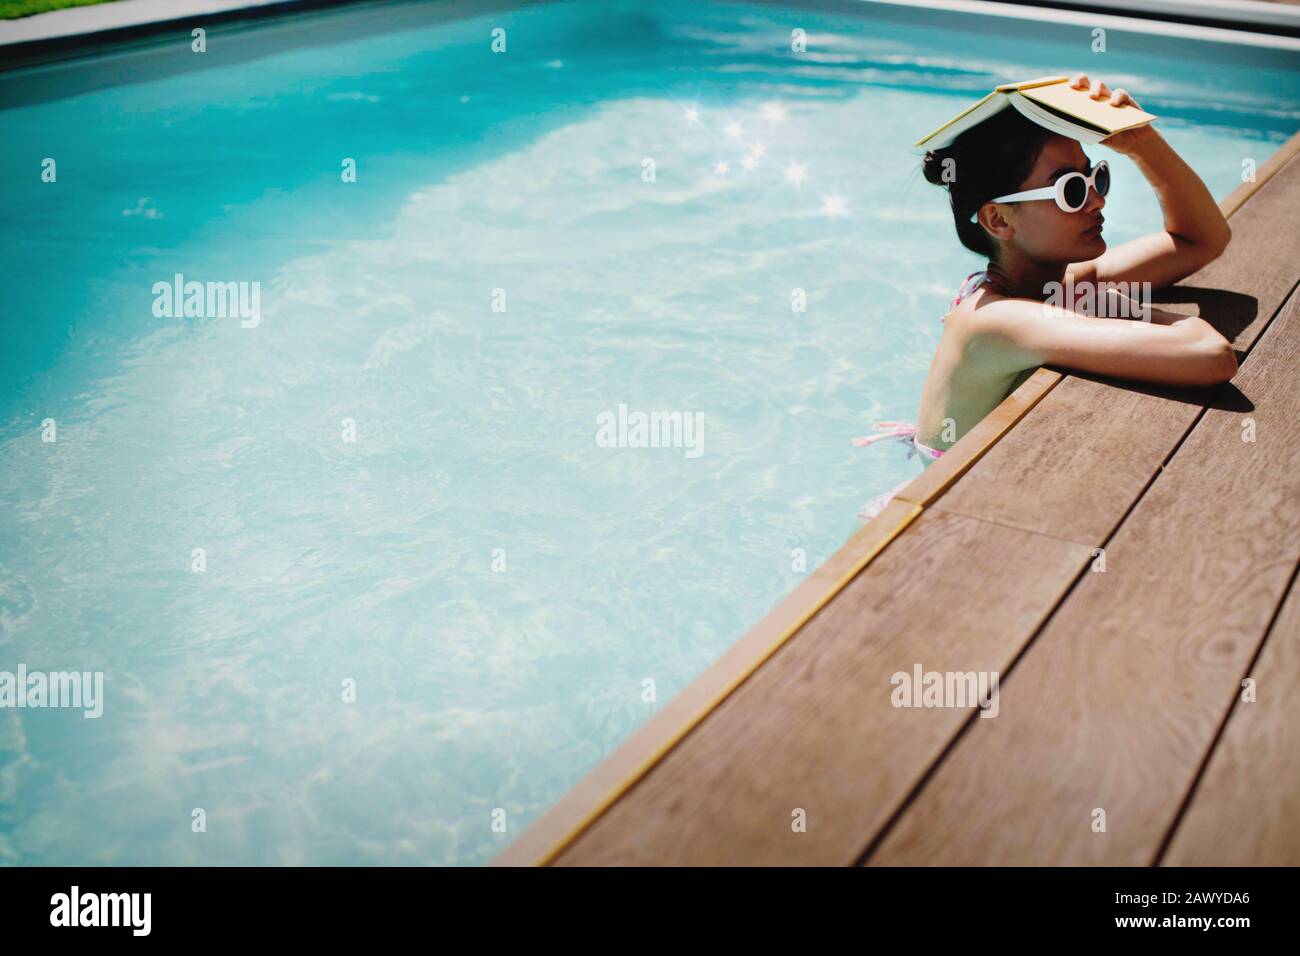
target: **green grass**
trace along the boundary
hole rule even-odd
[[[55,10],[108,2],[113,0],[0,0],[0,19],[15,19]]]

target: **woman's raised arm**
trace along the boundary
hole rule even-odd
[[[1232,236],[1227,221],[1203,181],[1151,125],[1112,134],[1101,143],[1132,159],[1155,190],[1164,214],[1164,230],[1121,244],[1093,260],[1072,264],[1066,272],[1077,282],[1149,282],[1158,289],[1180,281],[1222,254]],[[1091,88],[1093,99],[1108,99],[1113,106],[1137,105],[1124,89],[1110,90],[1104,84],[1080,74],[1070,81],[1078,89]]]

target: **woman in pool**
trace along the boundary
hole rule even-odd
[[[986,270],[970,275],[952,303],[924,387],[916,424],[884,421],[864,444],[891,436],[913,444],[927,463],[944,452],[1043,364],[1138,381],[1187,386],[1216,384],[1231,379],[1238,368],[1230,343],[1205,320],[1150,308],[1150,322],[1098,317],[1136,312],[1110,294],[1099,299],[1096,316],[1046,303],[1064,289],[1104,283],[1148,283],[1153,290],[1172,284],[1220,256],[1230,240],[1229,226],[1204,183],[1150,125],[1112,134],[1102,144],[1132,159],[1155,189],[1164,213],[1164,229],[1109,250],[1101,233],[1109,172],[1104,162],[1094,167],[1078,142],[1034,124],[1013,109],[1005,109],[959,136],[949,147],[925,153],[923,172],[930,183],[947,186],[957,235],[965,247],[988,259]],[[1070,85],[1114,106],[1136,105],[1128,93],[1078,74]],[[870,516],[892,493],[869,502],[862,514]],[[943,183],[944,160],[952,158],[953,182]]]

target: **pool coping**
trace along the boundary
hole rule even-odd
[[[1221,25],[1231,29],[1276,30],[1295,36],[1300,29],[1300,7],[1273,0],[1000,0],[1015,5],[1058,8],[1088,12],[1099,12],[1150,19],[1210,26]]]
[[[1102,26],[1183,37],[1209,39],[1225,42],[1242,42],[1240,35],[1300,38],[1300,6],[1256,0],[1101,0],[942,0],[861,0],[861,2],[958,10],[1005,17]]]
[[[1216,42],[1263,46],[1300,51],[1300,6],[1251,0],[1223,0],[1222,4],[1201,0],[857,0],[875,5],[938,10],[996,18],[1068,23]],[[53,55],[82,52],[177,29],[242,20],[281,18],[297,13],[356,6],[386,7],[394,5],[380,0],[122,0],[112,3],[58,10],[13,20],[0,20],[0,52],[16,62],[0,64],[0,71],[27,65]],[[519,7],[549,0],[519,0]],[[432,0],[399,0],[401,5]],[[786,4],[797,7],[799,0],[782,0]]]
[[[873,6],[936,11],[975,17],[1082,27],[1088,29],[1101,28],[1122,34],[1127,33],[1221,45],[1235,45],[1300,53],[1300,8],[1273,20],[1250,23],[1228,19],[1218,20],[1192,14],[1180,15],[1170,9],[1163,13],[1150,10],[1145,13],[1127,14],[1118,7],[1127,0],[1101,0],[1095,3],[1090,0],[856,0]],[[1171,8],[1177,0],[1170,0]]]
[[[545,866],[555,860],[603,814],[643,778],[734,691],[750,677],[934,503],[1040,402],[1068,373],[1042,366],[970,431],[896,495],[876,518],[872,519],[720,657],[585,776],[491,862],[492,866]],[[1255,181],[1242,184],[1218,204],[1226,217],[1232,215],[1300,151],[1300,131],[1272,153],[1258,169]]]
[[[309,9],[349,5],[359,0],[120,0],[109,3],[60,9],[11,20],[0,20],[0,52],[42,46],[49,48],[98,43],[209,22],[220,22],[231,19],[281,15]]]

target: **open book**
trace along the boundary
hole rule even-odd
[[[1149,124],[1157,117],[1133,106],[1114,107],[1106,100],[1092,100],[1087,91],[1070,88],[1068,76],[1055,76],[1002,85],[975,104],[916,143],[929,149],[939,149],[950,145],[961,133],[995,115],[1008,106],[1012,106],[1028,119],[1058,134],[1089,144],[1096,143],[1113,133]]]

